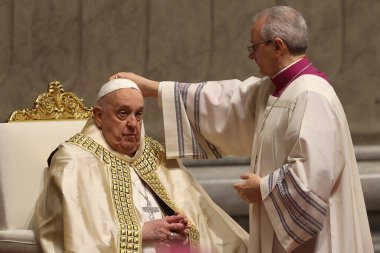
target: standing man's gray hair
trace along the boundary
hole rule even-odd
[[[296,10],[290,7],[286,6],[277,6],[270,8],[266,9],[254,16],[253,20],[254,24],[260,17],[265,17],[264,25],[262,30],[262,34],[264,41],[271,41],[277,38],[281,38],[285,43],[289,51],[293,55],[298,55],[306,53],[308,38],[308,30],[306,22],[302,15]]]

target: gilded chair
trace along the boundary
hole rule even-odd
[[[0,252],[41,252],[35,238],[34,229],[35,225],[33,219],[36,201],[43,187],[44,181],[44,175],[47,165],[47,159],[53,150],[61,143],[82,129],[86,121],[92,114],[92,108],[86,107],[81,99],[71,92],[65,92],[60,82],[54,81],[49,84],[47,92],[39,95],[35,101],[33,108],[16,111],[11,114],[7,123],[0,123]]]

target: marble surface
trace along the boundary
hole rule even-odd
[[[248,1],[206,0],[202,1],[178,0],[155,1],[121,0],[85,0],[69,1],[47,0],[0,0],[0,98],[1,104],[0,121],[5,121],[14,110],[32,106],[32,102],[41,91],[45,91],[48,83],[53,80],[60,80],[66,89],[76,93],[92,105],[99,87],[114,73],[120,71],[132,71],[157,80],[174,80],[194,82],[203,80],[244,79],[252,75],[259,75],[254,61],[249,61],[246,48],[250,38],[250,27],[253,14],[262,9],[277,4],[290,4],[304,14],[310,29],[310,43],[308,54],[314,64],[329,75],[346,111],[353,136],[380,136],[380,76],[378,72],[380,65],[380,53],[377,48],[380,26],[380,1],[375,0],[309,1],[298,0],[284,1]],[[147,100],[146,127],[149,134],[163,141],[162,117],[155,100]]]

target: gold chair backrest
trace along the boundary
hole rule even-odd
[[[50,120],[82,119],[86,119],[92,116],[92,107],[88,107],[84,105],[83,100],[73,93],[64,91],[63,87],[59,81],[53,81],[49,84],[47,92],[40,94],[34,102],[34,107],[16,111],[12,113],[7,122],[18,121]]]

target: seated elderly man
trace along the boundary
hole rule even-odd
[[[200,252],[204,253],[225,252],[246,252],[248,236],[246,232],[215,204],[201,187],[177,160],[166,160],[163,147],[156,141],[144,135],[143,120],[144,101],[141,92],[134,82],[126,79],[114,79],[103,85],[98,94],[98,102],[93,111],[93,118],[89,120],[83,130],[61,145],[52,157],[47,184],[37,204],[38,238],[44,252],[54,253],[61,252],[108,252]]]

